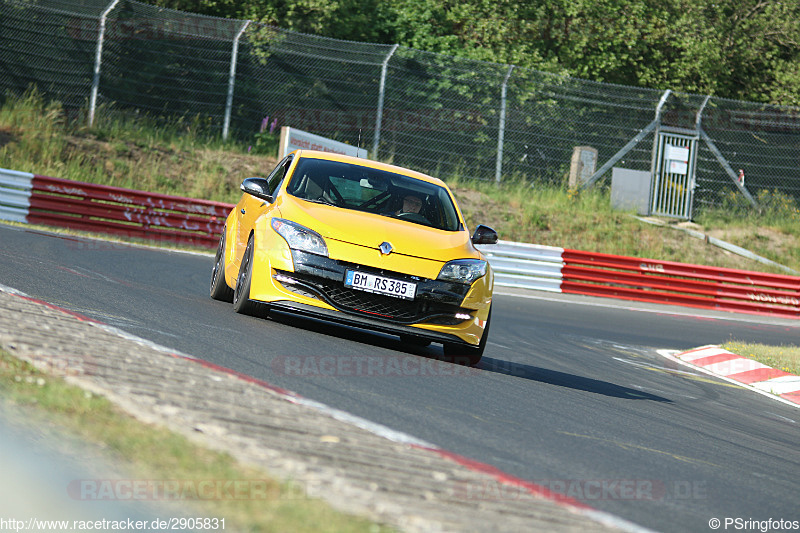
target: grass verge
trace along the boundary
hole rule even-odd
[[[732,340],[721,345],[722,348],[738,355],[752,359],[768,366],[788,372],[792,374],[800,376],[800,346],[787,345],[779,346],[775,346],[760,344],[755,344]]]
[[[185,512],[195,511],[209,517],[225,518],[227,530],[239,531],[348,532],[369,532],[390,531],[386,527],[333,510],[326,502],[306,497],[304,489],[291,483],[282,483],[270,478],[257,469],[240,465],[230,455],[206,449],[164,428],[143,423],[126,414],[105,398],[69,384],[60,378],[43,372],[0,349],[0,401],[6,401],[26,410],[33,410],[44,419],[85,442],[99,445],[108,450],[115,463],[122,461],[131,479],[152,480],[192,480],[191,486],[200,486],[201,481],[226,482],[243,482],[244,487],[258,486],[251,499],[226,498],[195,500],[187,498]]]

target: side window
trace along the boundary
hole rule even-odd
[[[283,160],[281,161],[267,178],[269,185],[269,193],[274,196],[280,186],[292,161],[292,156],[288,156]]]

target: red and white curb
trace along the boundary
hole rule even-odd
[[[800,377],[785,371],[773,368],[748,358],[733,353],[723,349],[716,345],[709,345],[672,355],[678,360],[716,376],[751,389],[777,398],[800,407]]]

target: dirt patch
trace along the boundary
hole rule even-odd
[[[61,160],[80,160],[87,170],[85,180],[90,181],[94,180],[126,187],[182,196],[190,195],[207,199],[234,202],[238,199],[240,183],[247,177],[268,175],[277,162],[277,158],[260,155],[242,154],[221,149],[203,147],[195,150],[178,147],[149,144],[127,140],[104,141],[91,135],[69,135],[65,139]],[[203,180],[197,176],[207,176]]]
[[[705,231],[709,236],[744,247],[751,245],[757,244],[760,248],[776,254],[781,254],[791,247],[796,246],[796,237],[784,233],[767,227],[754,227],[750,228],[738,228],[712,229]]]
[[[0,148],[8,144],[17,140],[17,138],[10,129],[4,129],[0,128]]]
[[[278,162],[277,158],[273,158],[265,156],[260,156],[237,154],[219,150],[205,150],[200,154],[204,157],[212,158],[220,165],[233,175],[249,177],[256,176],[266,177],[274,168]]]
[[[507,205],[502,204],[482,192],[461,187],[453,187],[451,189],[458,203],[464,217],[469,228],[474,228],[479,224],[483,224],[493,228],[499,231],[506,223],[513,214],[511,208]]]
[[[788,234],[773,228],[761,226],[762,227],[731,227],[723,229],[708,229],[704,232],[711,237],[739,246],[753,253],[795,270],[800,270],[800,236]],[[778,273],[787,273],[782,271]]]

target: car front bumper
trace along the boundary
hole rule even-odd
[[[388,271],[295,250],[291,250],[292,265],[282,260],[267,268],[254,269],[254,286],[257,290],[251,292],[251,299],[267,302],[274,309],[391,334],[410,335],[434,342],[476,345],[480,342],[488,315],[489,305],[480,306],[476,309],[465,306],[465,302],[475,301],[474,288],[460,283],[428,279],[392,271]],[[343,282],[348,269],[416,283],[416,293],[413,301],[367,292],[346,287]]]

